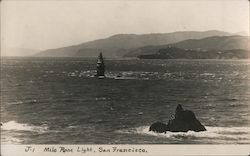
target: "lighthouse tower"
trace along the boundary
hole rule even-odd
[[[97,60],[97,65],[96,66],[97,70],[96,73],[97,71],[96,76],[99,78],[104,78],[105,76],[105,68],[104,61],[102,53],[100,53]]]

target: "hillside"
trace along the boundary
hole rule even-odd
[[[215,50],[220,51],[236,49],[243,49],[248,50],[249,48],[249,38],[245,36],[240,36],[236,35],[238,36],[217,36],[209,37],[201,39],[191,39],[179,42],[172,44],[157,46],[147,46],[132,50],[124,56],[127,57],[136,57],[140,55],[154,54],[158,52],[161,48],[162,49],[169,47],[178,47],[176,48],[195,50],[201,51],[203,50],[208,51]]]
[[[221,51],[213,50],[206,50],[208,51],[202,50],[203,51],[198,50],[184,49],[173,47],[167,47],[169,48],[164,48],[159,50],[157,53],[153,54],[146,54],[137,56],[138,58],[143,59],[248,59],[249,57],[249,51],[247,50],[239,49],[225,50]]]
[[[161,33],[136,35],[137,34],[120,34],[112,36],[108,38],[96,40],[84,43],[77,45],[65,47],[54,49],[50,49],[43,51],[35,56],[58,57],[80,57],[78,56],[87,57],[96,57],[99,52],[102,51],[105,57],[120,57],[124,55],[134,49],[145,46],[152,45],[164,45],[178,42],[183,41],[189,39],[199,39],[207,37],[216,36],[229,36],[230,33],[214,30],[202,32],[196,31],[192,31],[178,32],[159,34]]]

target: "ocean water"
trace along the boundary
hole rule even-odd
[[[98,79],[94,78],[96,60],[84,58],[2,58],[1,63],[1,123],[1,144],[8,144],[245,144],[250,142],[249,106],[250,102],[250,60],[125,60],[105,59],[107,79]],[[174,113],[177,104],[181,104],[186,109],[192,110],[200,122],[208,129],[204,132],[171,133],[161,134],[147,131],[151,123],[158,121],[167,123]],[[114,78],[119,75],[119,79]]]

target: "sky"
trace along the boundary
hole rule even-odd
[[[24,48],[42,50],[79,44],[84,42],[107,37],[117,34],[127,34],[164,33],[179,31],[195,31],[220,30],[234,33],[242,31],[249,32],[249,0],[156,0],[71,0],[73,1],[65,0],[37,0],[33,1],[29,0],[3,0],[1,4],[1,44],[2,54],[5,48]]]

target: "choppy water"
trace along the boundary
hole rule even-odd
[[[250,143],[249,109],[250,97],[250,60],[244,60],[119,60],[106,60],[107,79],[97,79],[93,77],[95,73],[95,59],[73,58],[3,58],[1,62],[1,123],[1,143],[6,144],[100,144],[148,144],[152,143],[177,144],[196,144],[200,143],[207,144],[219,143],[223,144]],[[167,122],[173,113],[177,104],[182,104],[184,108],[193,110],[198,118],[206,127],[208,131],[202,132],[197,132],[157,134],[148,131],[150,124],[156,121]],[[119,75],[119,80],[113,78]]]

